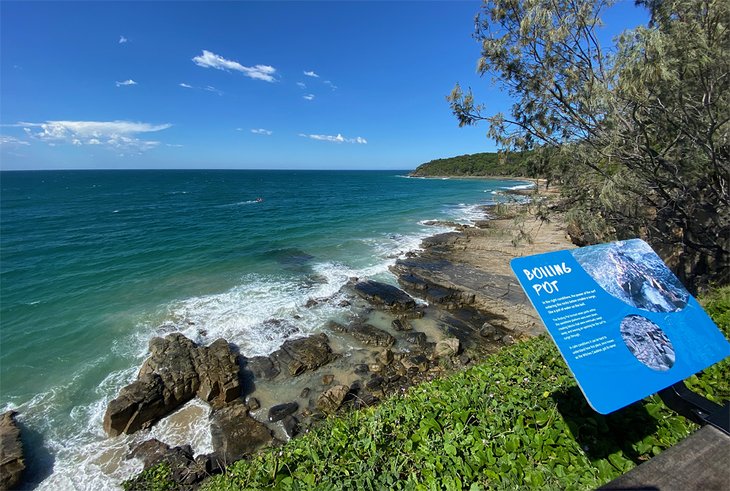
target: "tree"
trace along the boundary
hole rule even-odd
[[[484,116],[485,106],[476,104],[471,91],[464,93],[458,84],[448,99],[461,126],[489,122],[489,135],[506,148],[525,150],[536,148],[547,154],[560,154],[562,182],[571,195],[570,214],[594,240],[640,236],[647,238],[692,290],[706,281],[730,282],[730,164],[730,5],[724,0],[648,0],[642,4],[651,11],[651,24],[622,34],[610,51],[602,48],[597,35],[601,14],[609,4],[602,0],[486,0],[478,17],[475,37],[483,44],[478,71],[483,75],[492,73],[517,101],[509,115]]]

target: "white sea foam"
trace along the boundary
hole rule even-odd
[[[511,190],[519,190],[532,189],[536,188],[534,183],[529,183],[527,184],[523,184],[511,186],[505,186],[500,189]]]

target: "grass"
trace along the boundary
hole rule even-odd
[[[553,343],[544,336],[502,350],[477,367],[414,388],[402,396],[391,398],[379,406],[329,419],[315,430],[279,448],[267,450],[229,467],[225,474],[210,478],[203,487],[210,490],[273,489],[405,489],[421,490],[452,489],[594,489],[677,443],[697,429],[696,425],[667,409],[656,395],[604,417],[595,413],[587,404]],[[726,360],[687,380],[687,385],[715,401],[730,397],[730,360]],[[709,295],[702,304],[725,334],[730,337],[730,286]]]

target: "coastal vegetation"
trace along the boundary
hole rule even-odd
[[[459,176],[481,176],[530,177],[530,171],[528,167],[527,156],[520,153],[513,153],[501,154],[494,152],[483,152],[485,153],[467,154],[449,158],[436,159],[425,163],[417,167],[410,175],[416,177]]]
[[[477,71],[493,78],[516,99],[510,114],[488,114],[486,106],[476,101],[470,89],[465,91],[457,84],[448,100],[461,126],[487,122],[489,136],[507,151],[535,151],[533,166],[543,177],[558,180],[566,197],[564,207],[583,244],[635,237],[646,238],[692,292],[710,283],[725,284],[730,281],[730,62],[730,3],[720,0],[639,0],[637,4],[647,9],[649,23],[618,35],[612,46],[600,45],[601,16],[612,3],[601,0],[486,0],[478,16],[475,36],[483,48]]]
[[[667,408],[657,396],[651,396],[605,417],[590,409],[553,343],[545,335],[507,348],[468,370],[418,386],[378,406],[327,419],[321,426],[279,448],[272,448],[231,465],[224,474],[210,478],[203,489],[474,489],[594,489],[682,440],[698,427]],[[715,401],[730,398],[730,360],[726,360],[687,380],[687,385]],[[730,287],[724,287],[701,299],[701,303],[726,336],[730,336]],[[153,467],[125,485],[126,489],[175,489],[165,465]]]

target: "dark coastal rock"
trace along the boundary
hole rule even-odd
[[[395,342],[395,338],[385,331],[368,324],[355,324],[349,331],[353,336],[365,345],[373,346],[386,347],[392,346]]]
[[[254,397],[250,396],[247,396],[245,400],[246,405],[250,411],[254,411],[260,408],[260,403],[258,399]]]
[[[23,472],[25,468],[25,462],[22,444],[20,436],[20,429],[15,421],[16,411],[6,411],[0,418],[0,490],[5,490],[14,489],[20,483]]]
[[[290,415],[285,417],[282,421],[282,427],[287,438],[290,439],[295,437],[300,431],[300,427],[299,422],[296,417]]]
[[[408,321],[404,319],[394,319],[391,324],[394,330],[399,331],[408,331],[412,330],[412,327]]]
[[[196,360],[196,370],[200,379],[200,385],[197,392],[198,397],[215,405],[221,405],[232,401],[242,395],[238,375],[239,368],[237,362],[237,356],[232,351],[228,342],[223,339],[218,339],[206,348],[198,348],[199,356]]]
[[[281,372],[277,364],[276,366],[268,356],[257,356],[246,359],[245,369],[251,372],[255,379],[269,380],[274,378]]]
[[[212,413],[210,417],[211,421],[211,433],[214,452],[213,456],[223,465],[227,465],[248,455],[263,447],[271,445],[273,441],[273,436],[270,430],[263,424],[253,419],[248,413],[248,408],[242,403],[233,403]]]
[[[427,357],[422,353],[414,353],[416,354],[411,354],[405,357],[401,360],[401,363],[407,372],[411,373],[416,372],[425,372],[429,367],[429,361]]]
[[[280,349],[271,354],[270,359],[278,364],[281,369],[292,376],[297,376],[307,371],[316,369],[331,362],[337,358],[336,354],[332,352],[327,336],[322,333],[304,338],[285,341]]]
[[[331,321],[326,326],[333,330],[349,334],[362,343],[369,346],[389,347],[395,343],[395,338],[387,332],[368,324],[357,323],[347,326]]]
[[[192,448],[188,445],[177,447],[172,447],[156,439],[150,439],[139,445],[129,454],[127,458],[138,458],[143,460],[145,470],[157,464],[164,463],[170,468],[172,481],[181,489],[189,489],[213,473],[219,473],[221,469],[215,468],[205,455],[194,459]],[[136,483],[139,476],[124,484],[129,483],[129,489],[141,489],[145,486],[143,482]]]
[[[352,287],[355,293],[372,304],[378,306],[383,306],[393,311],[406,311],[415,308],[415,300],[402,290],[394,286],[387,284],[370,280],[356,282]]]
[[[349,391],[349,387],[345,385],[337,385],[323,392],[318,399],[316,405],[317,409],[326,414],[333,414],[338,410],[344,401]]]
[[[280,404],[270,407],[268,414],[268,422],[277,422],[294,413],[299,409],[299,404],[294,401],[287,403]]]
[[[145,469],[164,462],[170,469],[170,478],[176,485],[176,489],[192,489],[212,474],[220,473],[223,469],[212,461],[209,456],[202,455],[197,458],[193,457],[193,450],[188,444],[180,447],[172,447],[154,438],[137,446],[126,458],[141,458]],[[139,481],[140,475],[125,483],[125,489],[146,489],[147,482]]]
[[[220,406],[239,397],[241,392],[236,355],[225,340],[219,339],[208,347],[199,346],[181,334],[174,333],[162,338],[154,338],[150,343],[150,356],[144,363],[140,370],[137,381],[123,388],[116,399],[110,402],[104,417],[104,430],[111,436],[134,432],[151,426],[160,419],[196,396],[216,406]]]
[[[458,354],[460,347],[460,343],[458,338],[448,338],[441,341],[437,342],[433,352],[434,358],[450,357]]]
[[[413,331],[406,334],[405,339],[410,344],[423,348],[427,345],[427,337],[425,333],[417,331]]]

